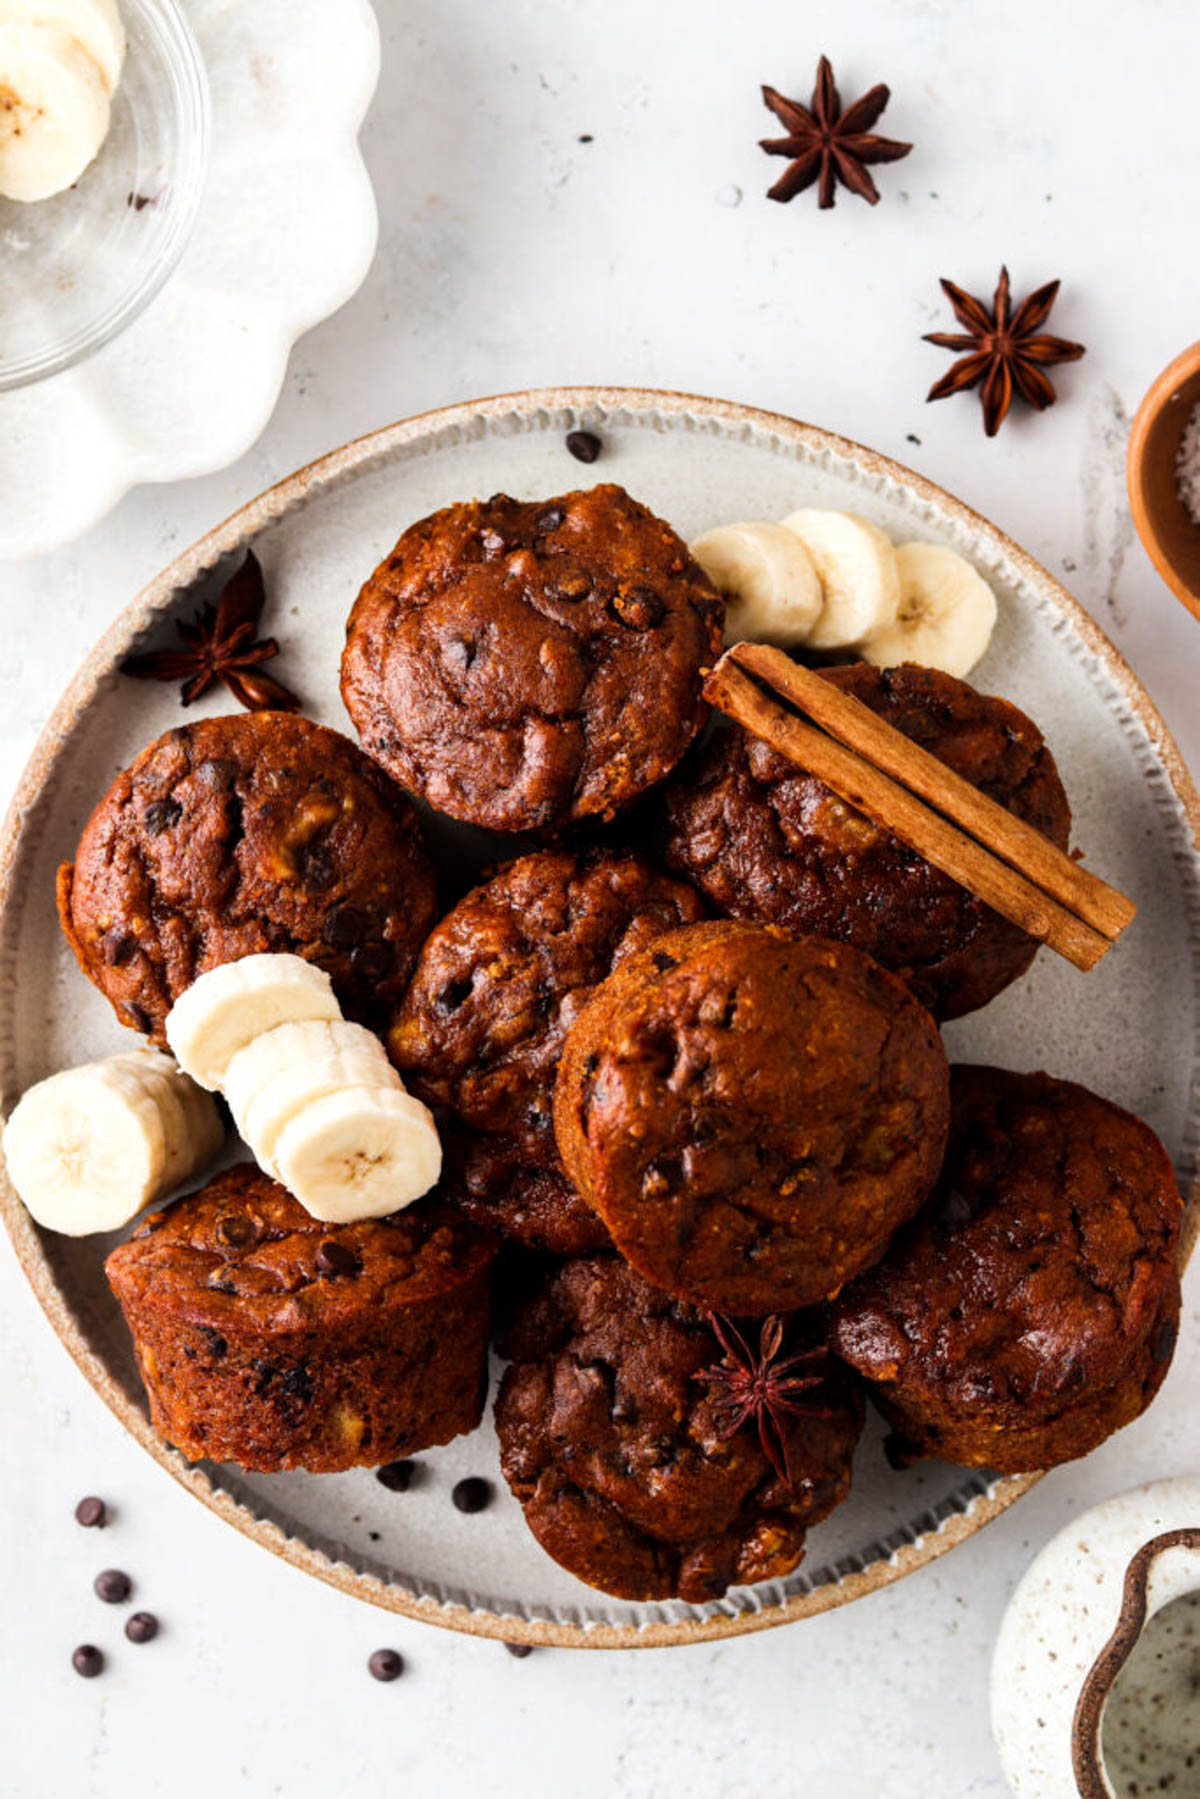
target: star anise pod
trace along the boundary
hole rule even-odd
[[[866,164],[896,161],[909,153],[913,145],[874,135],[871,130],[888,103],[891,91],[885,84],[876,85],[844,111],[828,57],[822,55],[809,109],[767,85],[762,88],[763,101],[779,119],[788,134],[784,138],[760,140],[760,147],[769,154],[789,157],[790,165],[768,192],[769,198],[785,203],[819,179],[818,202],[820,209],[834,206],[837,180],[874,206],[880,197]]]
[[[261,566],[251,550],[221,593],[215,605],[205,605],[190,623],[178,623],[177,632],[187,648],[144,653],[125,658],[120,671],[132,677],[182,682],[181,703],[187,707],[220,681],[238,702],[248,710],[298,711],[302,703],[297,696],[258,666],[279,654],[275,638],[257,639],[256,633],[266,597]]]
[[[779,1359],[784,1337],[784,1322],[777,1314],[763,1320],[757,1354],[733,1321],[709,1311],[705,1316],[724,1353],[723,1362],[697,1372],[696,1379],[708,1387],[715,1398],[722,1440],[730,1438],[752,1420],[756,1425],[762,1450],[780,1479],[788,1486],[792,1485],[788,1451],[788,1417],[804,1414],[828,1418],[832,1413],[805,1400],[801,1396],[822,1384],[823,1374],[810,1371],[828,1354],[822,1345]]]
[[[965,332],[925,334],[924,341],[949,349],[965,352],[930,390],[926,400],[933,401],[982,383],[981,399],[986,435],[994,437],[1007,415],[1015,392],[1033,409],[1041,411],[1056,403],[1056,392],[1044,371],[1047,366],[1077,360],[1085,354],[1084,345],[1040,332],[1058,295],[1058,279],[1037,289],[1012,310],[1008,270],[1002,267],[990,312],[984,302],[943,278],[940,284]]]

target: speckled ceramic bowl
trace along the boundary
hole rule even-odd
[[[620,481],[690,538],[708,525],[738,517],[780,517],[803,503],[854,509],[900,537],[944,540],[970,558],[997,590],[1001,617],[977,683],[1011,697],[1044,726],[1060,764],[1090,865],[1137,899],[1138,920],[1088,977],[1043,951],[1030,974],[981,1013],[946,1027],[951,1055],[1078,1078],[1145,1116],[1168,1144],[1186,1188],[1195,1176],[1198,1143],[1196,974],[1200,963],[1200,883],[1194,846],[1200,803],[1160,717],[1114,649],[1059,585],[1025,553],[952,497],[887,459],[813,427],[730,403],[642,391],[560,388],[466,404],[407,421],[340,449],[261,496],[176,560],[111,626],[55,709],[15,797],[0,850],[0,1078],[7,1100],[54,1068],[117,1049],[124,1038],[104,1001],[84,982],[59,936],[52,903],[54,872],[113,773],[181,715],[174,689],[127,682],[115,672],[124,653],[209,596],[248,544],[261,557],[271,598],[265,626],[282,641],[279,675],[305,697],[309,715],[347,730],[337,683],[345,617],[361,583],[409,523],[447,502],[500,490],[540,497],[598,479]],[[218,1514],[304,1570],[381,1606],[449,1627],[517,1641],[591,1647],[673,1644],[761,1629],[837,1606],[905,1575],[983,1526],[1036,1480],[926,1464],[899,1476],[885,1464],[876,1425],[861,1444],[851,1499],[811,1535],[808,1558],[794,1576],[702,1606],[620,1603],[581,1585],[543,1555],[506,1490],[485,1513],[467,1518],[449,1504],[450,1484],[469,1473],[498,1477],[491,1425],[425,1458],[427,1478],[400,1500],[365,1471],[339,1476],[253,1476],[231,1468],[186,1465],[151,1432],[126,1332],[101,1274],[106,1241],[40,1234],[7,1189],[0,1196],[16,1248],[54,1327],[97,1390],[147,1450]],[[564,451],[563,433],[579,425],[602,436],[602,459],[586,471]],[[224,709],[215,695],[197,710]]]

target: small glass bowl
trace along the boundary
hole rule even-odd
[[[97,157],[72,188],[41,202],[21,203],[0,197],[0,392],[47,378],[77,363],[116,336],[148,305],[176,266],[195,222],[203,190],[209,139],[209,94],[202,58],[190,28],[173,0],[120,0],[127,41],[126,59],[113,99],[110,131]]]

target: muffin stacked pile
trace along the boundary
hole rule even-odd
[[[162,1043],[169,1008],[208,970],[251,955],[291,955],[326,971],[345,1015],[381,1038],[409,1093],[433,1110],[443,1145],[437,1189],[383,1218],[319,1225],[283,1187],[247,1163],[151,1218],[108,1258],[160,1429],[186,1452],[268,1469],[381,1463],[472,1428],[481,1416],[490,1297],[505,1372],[495,1408],[503,1471],[546,1551],[585,1581],[623,1597],[703,1599],[795,1568],[809,1527],[846,1496],[866,1391],[895,1428],[899,1452],[1023,1470],[1084,1453],[1147,1405],[1169,1364],[1177,1316],[1179,1198],[1166,1154],[1146,1126],[1104,1099],[1050,1076],[948,1068],[937,1023],[984,1005],[1030,966],[1035,943],[809,775],[736,727],[715,728],[703,744],[702,674],[720,652],[724,602],[673,531],[617,487],[603,486],[534,504],[497,497],[449,508],[411,527],[364,587],[349,617],[341,688],[363,752],[335,733],[277,714],[203,721],[152,744],[100,803],[59,886],[62,923],[83,968],[127,1022]],[[826,675],[1061,847],[1068,839],[1068,802],[1041,732],[1015,708],[932,669],[851,666]],[[425,850],[416,808],[400,787],[439,813],[490,832],[469,891],[445,892],[451,860]]]

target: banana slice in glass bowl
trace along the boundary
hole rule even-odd
[[[186,14],[177,0],[0,0],[0,384],[7,428],[0,444],[0,559],[46,554],[96,523],[136,482],[180,480],[225,467],[253,444],[274,410],[294,341],[354,294],[372,262],[377,236],[377,208],[356,137],[379,77],[379,31],[368,0],[344,0],[336,7],[301,7],[289,0],[187,0]]]

